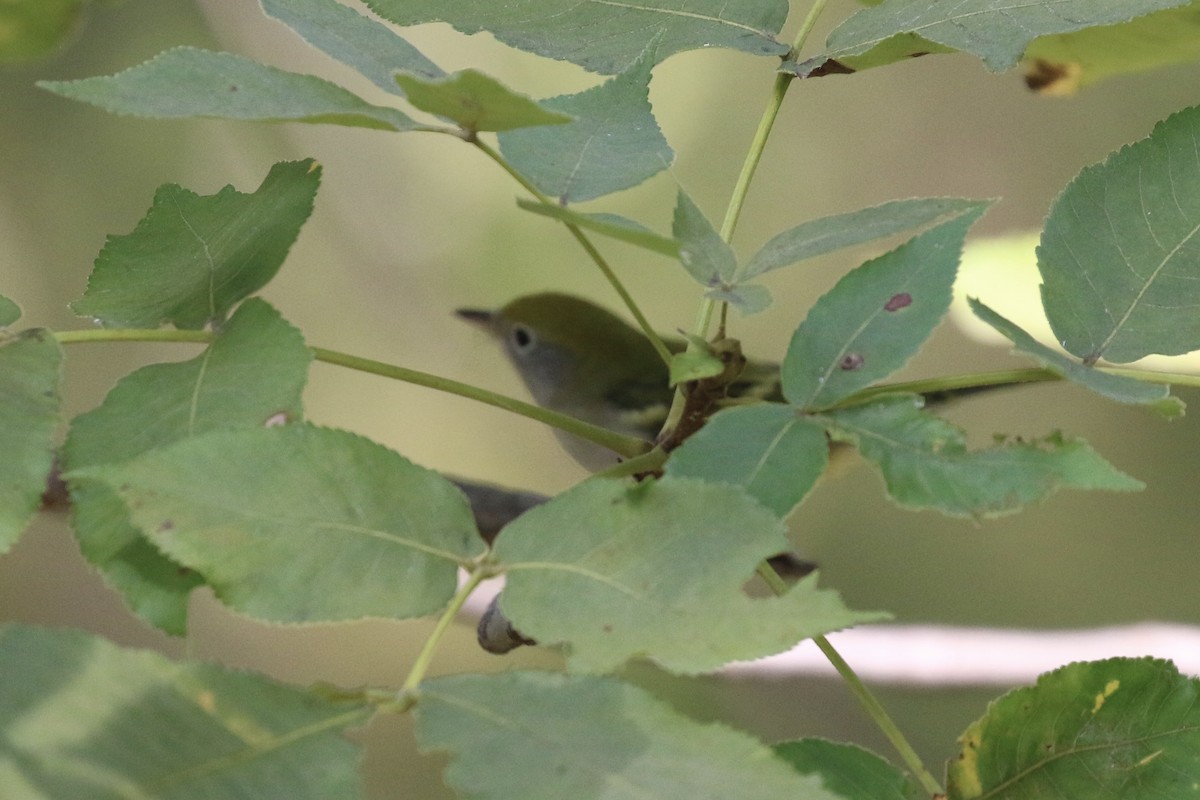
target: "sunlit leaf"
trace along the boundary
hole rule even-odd
[[[1104,162],[1084,169],[1065,189],[1048,216],[1038,251],[1044,307],[1056,337],[1065,349],[1090,364],[1101,358],[1117,364],[1152,354],[1177,355],[1200,349],[1200,216],[1200,194],[1186,188],[1200,181],[1200,160],[1195,143],[1200,136],[1200,106],[1180,111],[1157,125],[1150,136],[1109,156]]]
[[[638,3],[613,3],[600,0],[511,0],[502,4],[489,0],[365,0],[366,4],[383,18],[404,26],[444,20],[463,33],[490,32],[507,45],[554,59],[568,60],[595,72],[612,75],[626,70],[653,42],[658,61],[678,52],[705,47],[726,47],[758,55],[782,56],[789,47],[775,39],[788,14],[787,0],[740,0],[735,4],[722,0],[689,0],[685,8],[676,0],[644,0]]]
[[[234,54],[181,47],[166,51],[144,63],[111,76],[100,76],[71,81],[41,81],[36,85],[62,96],[87,102],[114,113],[154,118],[216,118],[248,121],[321,123],[406,132],[417,124],[397,109],[372,105],[343,88],[315,76],[287,72]]]
[[[544,643],[566,641],[572,671],[609,671],[633,656],[648,656],[671,670],[688,673],[711,670],[729,662],[779,653],[807,637],[881,617],[877,614],[849,611],[834,592],[816,588],[815,577],[804,580],[782,597],[751,599],[742,589],[762,559],[789,549],[781,520],[738,488],[679,478],[633,484],[617,480],[593,479],[522,515],[499,534],[494,557],[508,577],[500,608],[522,633]]]
[[[131,520],[169,557],[201,574],[223,602],[250,616],[277,622],[337,621],[370,617],[402,618],[426,615],[443,606],[455,591],[457,567],[483,550],[466,499],[451,482],[364,438],[341,431],[293,424],[261,429],[212,433],[184,440],[123,463],[77,470],[68,475],[70,480],[99,481],[115,491],[126,504]]]
[[[59,421],[61,401],[59,388],[62,354],[59,344],[51,333],[42,329],[33,329],[7,338],[0,336],[0,475],[0,553],[6,552],[16,540],[39,507],[53,463],[54,437]]]
[[[1018,351],[1032,356],[1049,369],[1074,382],[1113,400],[1124,403],[1148,405],[1167,418],[1180,416],[1185,408],[1183,402],[1170,394],[1170,386],[1150,383],[1119,375],[1103,372],[1079,362],[1037,341],[1023,329],[974,298],[967,298],[973,312],[1012,342]]]
[[[590,230],[648,250],[672,257],[678,257],[679,247],[674,240],[655,233],[638,222],[614,214],[604,213],[583,214],[568,208],[518,198],[518,206],[524,210],[574,224],[583,229]]]
[[[856,745],[813,738],[784,742],[774,746],[775,753],[802,774],[820,777],[824,786],[844,800],[928,800],[928,794],[907,774],[877,755]]]
[[[1044,498],[1059,488],[1122,491],[1140,490],[1144,485],[1117,470],[1092,450],[1084,441],[1053,434],[1043,439],[1002,442],[986,449],[968,451],[963,431],[920,408],[921,398],[911,395],[890,395],[869,404],[837,410],[822,416],[834,438],[852,443],[880,469],[892,499],[903,506],[916,509],[931,508],[952,516],[991,517],[1013,512]]]
[[[428,78],[436,78],[444,75],[443,71],[405,40],[387,26],[340,3],[329,0],[259,0],[265,12],[287,25],[308,42],[334,58],[352,67],[385,91],[400,94],[401,90],[394,79],[397,71],[409,72]]]
[[[122,462],[182,439],[221,429],[257,429],[269,423],[298,420],[301,414],[301,395],[312,356],[300,334],[263,300],[253,298],[242,304],[203,354],[181,363],[147,365],[122,379],[98,408],[75,417],[63,450],[67,470]],[[173,635],[185,635],[189,592],[203,582],[201,576],[165,556],[130,523],[123,501],[105,485],[92,482],[72,485],[72,523],[84,556],[99,570],[107,583],[120,592],[130,608],[147,622]]]
[[[800,415],[792,407],[774,402],[729,409],[717,414],[672,453],[666,467],[667,474],[738,485],[780,517],[786,517],[816,483],[828,463],[828,439],[822,427]]]
[[[1200,776],[1200,681],[1181,675],[1170,661],[1147,659],[1116,659],[1072,664],[1041,676],[1035,686],[1014,690],[991,704],[986,715],[968,727],[960,739],[961,753],[947,763],[948,795],[951,800],[968,800],[984,796],[1000,800],[1035,797],[1137,798],[1186,798],[1194,795]]]
[[[651,49],[624,72],[601,85],[576,94],[556,97],[541,102],[543,107],[569,115],[575,120],[566,125],[525,129],[503,133],[499,138],[502,152],[512,165],[544,193],[563,203],[584,201],[637,185],[668,167],[675,157],[654,117],[647,93],[653,62]]]
[[[846,275],[816,303],[793,336],[781,369],[784,395],[796,406],[810,409],[828,406],[895,372],[919,349],[949,308],[964,237],[987,204],[977,204],[974,209],[913,238],[891,252],[869,261]]]
[[[918,198],[894,201],[852,212],[822,218],[803,223],[772,238],[747,263],[742,277],[747,278],[792,265],[798,262],[841,249],[927,225],[945,217],[974,211],[980,207],[979,201],[950,198]]]
[[[1181,5],[1188,0],[1040,0],[1036,2],[1015,2],[1011,0],[964,0],[954,3],[931,3],[926,0],[889,0],[878,5],[862,9],[839,26],[829,35],[822,60],[834,59],[852,68],[864,68],[889,62],[872,56],[874,48],[887,47],[891,62],[923,51],[921,39],[978,56],[990,71],[1000,71],[1014,67],[1030,43],[1038,37],[1081,30],[1085,28],[1122,22],[1156,11]],[[890,40],[898,36],[910,37],[903,48],[892,48]]]
[[[125,650],[84,632],[0,625],[0,728],[5,744],[0,750],[0,785],[10,800],[153,798],[184,800],[285,797],[291,800],[322,800],[360,797],[359,749],[343,736],[345,729],[365,724],[372,710],[359,698],[331,699],[286,686],[265,677],[202,663],[176,663],[149,651]]]
[[[227,185],[215,195],[200,196],[173,183],[160,187],[148,212],[131,234],[110,236],[97,259],[84,297],[72,304],[72,309],[81,316],[93,317],[108,327],[156,327],[168,322],[180,328],[199,328],[223,321],[233,305],[263,287],[277,272],[312,209],[320,178],[320,167],[310,160],[275,163],[257,191],[246,195]]]
[[[551,110],[548,106],[509,89],[495,79],[479,71],[469,69],[442,77],[430,78],[399,72],[394,79],[404,91],[410,103],[419,109],[452,121],[469,131],[503,131],[531,126],[560,125],[571,121],[571,116]]]
[[[490,800],[608,800],[642,798],[661,800],[776,800],[787,797],[808,800],[837,800],[837,796],[825,790],[818,778],[802,776],[750,736],[718,724],[702,724],[678,713],[642,689],[606,677],[570,676],[532,672],[510,672],[491,675],[457,675],[423,682],[416,712],[418,739],[424,748],[448,751],[453,758],[445,779],[461,796]]]
[[[1120,24],[1088,28],[1072,33],[1041,37],[1032,42],[1025,51],[1023,65],[1027,84],[1037,91],[1054,95],[1065,95],[1107,78],[1200,60],[1200,6],[1191,1],[1187,6],[1161,11]]]

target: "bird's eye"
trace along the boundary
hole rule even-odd
[[[514,350],[518,353],[525,353],[530,351],[534,346],[536,342],[536,338],[534,332],[529,327],[522,324],[514,324],[510,331],[510,339]]]

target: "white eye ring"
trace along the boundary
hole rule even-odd
[[[516,323],[511,326],[509,337],[514,352],[522,354],[529,352],[537,345],[537,338],[533,330],[529,327],[520,323]]]

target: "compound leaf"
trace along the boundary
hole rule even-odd
[[[1170,386],[1149,383],[1124,376],[1103,372],[1074,360],[1039,342],[1017,325],[974,298],[967,299],[974,314],[1012,341],[1017,351],[1030,355],[1052,371],[1078,384],[1109,398],[1123,403],[1148,405],[1166,418],[1180,416],[1185,408],[1183,402],[1169,394]]]
[[[1038,249],[1043,304],[1055,335],[1065,349],[1090,364],[1102,358],[1115,363],[1129,362],[1153,353],[1177,356],[1200,348],[1200,195],[1187,188],[1200,181],[1200,106],[1178,112],[1156,126],[1151,135],[1110,155],[1104,162],[1084,169],[1066,188],[1050,210]]]
[[[803,776],[772,755],[769,748],[746,734],[718,724],[702,724],[680,714],[644,690],[607,677],[571,676],[532,672],[511,672],[489,675],[457,675],[423,682],[416,711],[418,740],[426,748],[449,751],[453,759],[445,778],[462,796],[490,800],[589,800],[654,797],[663,800],[772,800],[788,797],[810,800],[838,800],[817,778]]]
[[[773,747],[776,755],[789,763],[801,774],[819,776],[824,786],[846,800],[927,800],[928,794],[908,775],[877,755],[856,745],[815,738],[779,743]]]
[[[395,80],[404,91],[410,103],[419,109],[457,123],[466,131],[502,131],[533,126],[560,125],[570,122],[571,118],[508,88],[492,77],[471,68],[449,75],[431,78],[405,73],[396,73]]]
[[[445,73],[409,43],[385,25],[361,14],[349,7],[329,0],[259,0],[265,12],[287,25],[308,42],[332,57],[352,67],[385,91],[401,94],[395,79],[396,71],[410,72],[428,78],[441,77]]]
[[[679,246],[674,240],[657,234],[640,223],[618,215],[607,213],[593,213],[585,214],[560,206],[530,200],[518,199],[517,204],[521,209],[578,226],[647,250],[674,258],[678,258]]]
[[[732,279],[737,266],[735,254],[729,244],[723,240],[718,232],[682,189],[678,191],[673,223],[673,235],[679,246],[680,262],[692,277],[703,286],[714,287]]]
[[[542,101],[543,107],[574,117],[574,121],[562,126],[531,128],[502,133],[499,138],[501,150],[510,163],[544,193],[563,203],[584,201],[637,185],[668,167],[675,158],[653,115],[648,95],[653,59],[652,48],[619,75],[600,85],[576,94],[557,97]]]
[[[889,395],[869,404],[837,410],[822,416],[834,438],[855,444],[863,455],[881,470],[890,496],[900,505],[914,509],[931,508],[953,516],[990,517],[1011,513],[1040,500],[1059,488],[1129,491],[1143,489],[1143,484],[1120,472],[1093,451],[1086,442],[1053,434],[1041,440],[1004,442],[983,450],[967,451],[964,432],[936,416],[921,410],[921,397],[913,395]]]
[[[0,336],[0,454],[0,538],[0,553],[6,552],[15,542],[39,507],[53,463],[54,437],[60,417],[61,399],[59,389],[62,359],[61,347],[51,333],[43,329],[32,329],[9,337]]]
[[[791,407],[776,402],[722,410],[673,452],[666,468],[667,475],[698,478],[711,482],[738,485],[781,518],[786,517],[800,502],[817,482],[828,462],[828,440],[823,427],[799,414]]]
[[[721,0],[690,0],[685,8],[676,0],[643,0],[637,3],[614,3],[603,0],[514,0],[501,4],[488,0],[366,0],[367,5],[382,18],[404,26],[442,21],[465,33],[490,32],[500,41],[512,47],[551,58],[569,61],[601,74],[619,74],[640,57],[652,43],[659,62],[677,52],[707,47],[725,47],[763,56],[782,56],[789,47],[774,38],[787,18],[787,0],[740,0],[736,4]]]
[[[688,674],[711,670],[729,662],[781,652],[802,639],[881,616],[847,610],[834,592],[817,589],[814,576],[796,585],[785,596],[753,600],[742,591],[760,560],[788,549],[781,520],[736,487],[671,477],[637,484],[611,479],[592,479],[521,516],[501,532],[493,554],[508,580],[500,602],[503,612],[522,633],[544,643],[566,641],[572,671],[604,672],[635,656],[651,657],[667,668]]]
[[[828,37],[824,54],[813,61],[822,63],[834,60],[854,70],[877,66],[930,50],[925,42],[973,54],[981,59],[989,70],[997,72],[1014,67],[1030,43],[1038,37],[1081,30],[1089,27],[1123,22],[1156,11],[1181,5],[1188,0],[1041,0],[1037,2],[1015,2],[1011,0],[963,0],[953,3],[930,3],[926,0],[889,0],[878,5],[862,9],[837,27]],[[875,49],[883,49],[887,57],[881,59]],[[900,46],[893,40],[900,36]]]
[[[1012,691],[991,704],[986,715],[971,725],[960,738],[961,753],[947,764],[948,795],[951,800],[968,800],[983,796],[1000,800],[1022,797],[1069,797],[1114,798],[1137,797],[1185,798],[1194,794],[1200,775],[1200,681],[1180,675],[1175,666],[1166,660],[1115,658],[1101,661],[1071,664],[1041,676],[1034,686]]]
[[[264,286],[278,270],[312,209],[320,178],[320,166],[308,160],[275,163],[257,191],[246,195],[227,185],[215,195],[200,196],[173,183],[160,187],[148,212],[130,235],[110,236],[96,260],[84,297],[71,305],[78,315],[92,317],[108,327],[156,327],[168,322],[180,328],[197,328],[221,323],[235,304]]]
[[[915,198],[893,201],[852,212],[822,218],[803,223],[772,238],[747,263],[742,277],[749,278],[831,252],[926,225],[951,215],[963,214],[979,208],[980,202],[955,198]]]
[[[40,81],[37,85],[61,96],[87,102],[114,113],[153,118],[213,118],[265,122],[299,122],[329,124],[404,132],[417,127],[415,122],[397,109],[372,105],[347,90],[318,77],[288,72],[233,54],[180,46],[162,53],[148,61],[111,76],[100,76],[71,81]]]
[[[949,308],[964,237],[987,204],[979,203],[972,209],[915,237],[894,250],[851,271],[817,302],[793,336],[781,368],[783,391],[789,401],[804,410],[829,406],[899,369],[919,349]]]
[[[0,625],[0,719],[4,722],[5,746],[0,751],[0,782],[8,799],[33,800],[147,798],[202,800],[218,797],[285,797],[296,800],[360,797],[359,748],[342,736],[346,728],[363,725],[371,715],[370,705],[355,697],[328,699],[256,675],[201,663],[176,663],[149,651],[125,650],[84,632]]]
[[[123,463],[75,470],[68,479],[101,482],[121,496],[135,525],[167,556],[199,573],[224,603],[248,615],[274,622],[340,621],[368,617],[402,618],[428,615],[445,604],[455,591],[457,567],[484,550],[465,497],[453,484],[380,445],[350,433],[297,424],[251,430],[215,432],[184,440]]]
[[[191,436],[222,429],[257,429],[274,422],[295,421],[301,417],[301,396],[312,356],[299,332],[262,299],[252,298],[241,305],[210,346],[201,355],[181,363],[147,365],[119,381],[98,408],[75,417],[63,449],[67,470],[119,463]],[[94,481],[71,485],[73,526],[84,556],[100,570],[106,582],[119,591],[132,610],[149,623],[173,635],[186,634],[187,598],[192,589],[203,583],[202,577],[162,554],[129,520],[124,503],[108,487]]]

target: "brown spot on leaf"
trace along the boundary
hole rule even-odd
[[[168,519],[159,524],[155,532],[161,533],[169,531],[174,529],[174,525],[173,521]]]
[[[856,70],[834,59],[828,59],[822,64],[811,70],[806,77],[820,77],[839,74],[854,74]]]
[[[1041,94],[1052,96],[1067,96],[1076,93],[1079,87],[1082,70],[1080,64],[1073,62],[1054,63],[1043,59],[1036,59],[1025,65],[1025,81],[1028,88]]]
[[[912,295],[906,292],[902,292],[894,295],[884,304],[884,311],[893,312],[908,307],[912,302]]]
[[[844,371],[853,371],[861,368],[864,362],[864,358],[860,353],[850,352],[844,355],[838,362],[839,368]]]

